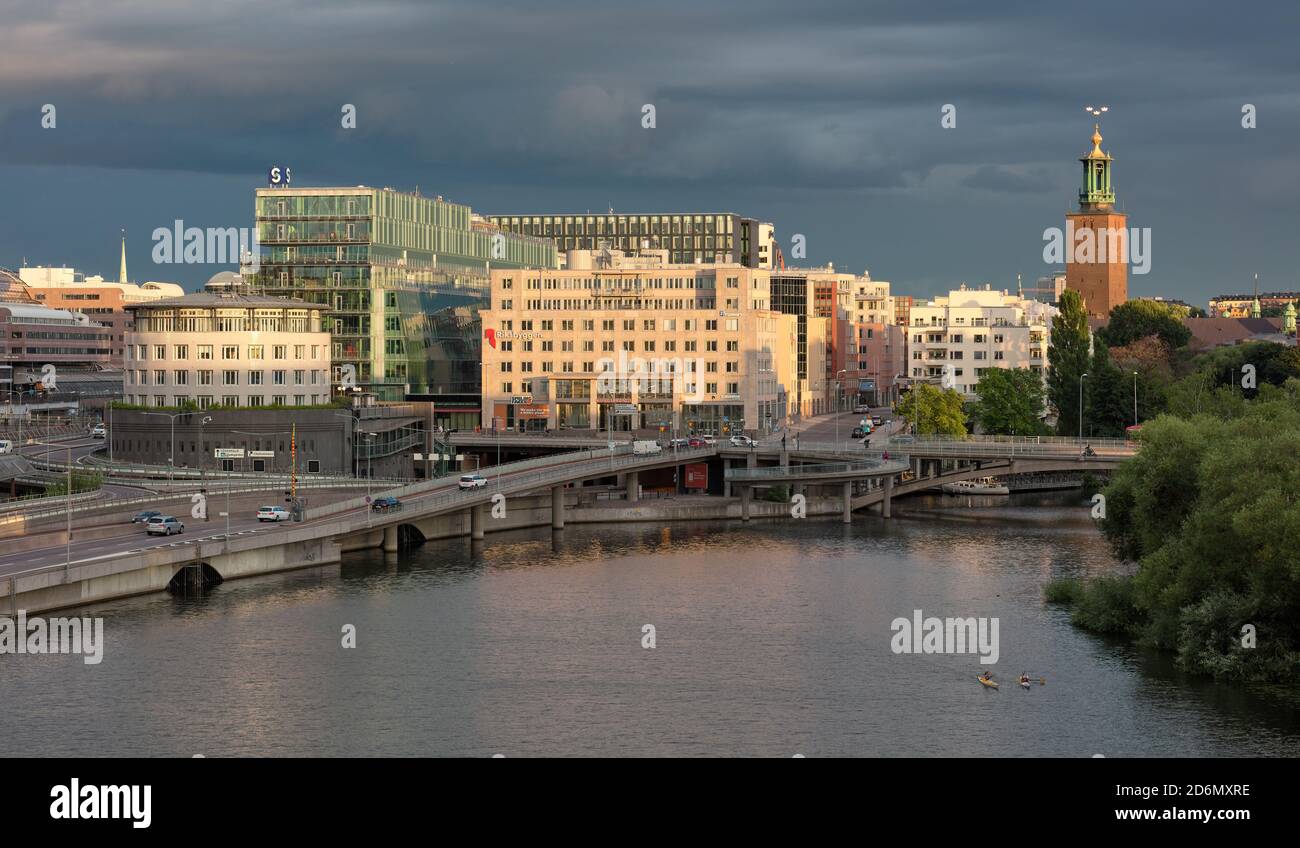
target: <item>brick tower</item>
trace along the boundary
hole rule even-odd
[[[1093,149],[1079,160],[1083,165],[1083,182],[1079,194],[1079,211],[1067,213],[1066,238],[1066,286],[1080,293],[1090,317],[1107,318],[1112,308],[1127,301],[1128,251],[1127,215],[1114,210],[1115,197],[1111,173],[1112,157],[1101,149],[1100,125],[1095,125],[1092,137]]]

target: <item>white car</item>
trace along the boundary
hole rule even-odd
[[[751,438],[744,435],[737,435],[730,438],[730,442],[731,446],[744,448],[749,447],[754,447],[757,443]]]
[[[717,441],[715,436],[707,434],[703,434],[698,436],[707,446],[715,446]]]
[[[101,439],[106,437],[107,431],[105,425],[101,423],[94,426],[91,432],[93,438]]]
[[[291,515],[287,508],[280,506],[262,506],[257,512],[256,517],[259,522],[270,521],[278,522],[291,520]]]
[[[458,486],[462,489],[470,489],[487,486],[487,479],[478,474],[469,474],[460,476]]]

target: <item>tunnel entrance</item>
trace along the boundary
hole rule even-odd
[[[174,574],[167,587],[168,591],[174,595],[200,595],[223,582],[222,576],[211,566],[205,562],[192,562],[182,567]]]
[[[424,544],[426,539],[419,529],[412,525],[408,524],[402,524],[397,527],[398,544],[399,550],[406,550],[415,548]]]

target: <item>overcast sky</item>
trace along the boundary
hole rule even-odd
[[[273,163],[292,167],[294,186],[374,184],[443,195],[484,213],[729,211],[773,221],[788,255],[793,233],[807,237],[807,264],[827,263],[894,282],[896,292],[927,296],[964,282],[1014,288],[1017,272],[1030,281],[1051,270],[1042,259],[1043,228],[1063,225],[1093,126],[1083,106],[1108,104],[1103,146],[1115,156],[1115,187],[1130,225],[1152,230],[1151,273],[1130,276],[1130,292],[1203,302],[1214,293],[1249,290],[1256,271],[1265,290],[1294,289],[1300,189],[1300,4],[1177,2],[868,2],[481,0],[442,2],[245,2],[0,0],[0,265],[63,264],[116,279],[119,229],[127,228],[131,278],[179,281],[193,289],[221,266],[153,265],[150,233],[178,218],[197,227],[251,226],[254,192]],[[342,104],[356,104],[357,129],[340,127]],[[1242,129],[1242,105],[1256,106],[1258,128]],[[56,106],[57,128],[41,128],[42,105]],[[943,104],[956,106],[956,128],[941,128]],[[656,106],[657,127],[642,128],[642,105]]]

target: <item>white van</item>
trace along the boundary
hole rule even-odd
[[[639,455],[648,455],[660,453],[662,449],[656,441],[650,440],[638,440],[633,442],[632,453]]]
[[[0,440],[0,455],[9,454],[13,452],[13,444],[11,440],[3,439],[5,440]]]

